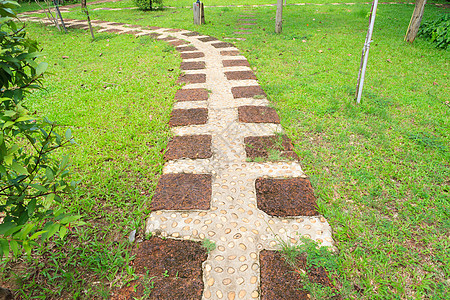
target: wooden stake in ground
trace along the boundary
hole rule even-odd
[[[362,54],[359,72],[356,91],[356,95],[357,103],[359,104],[361,99],[366,70],[369,53],[370,48],[370,44],[372,41],[372,36],[374,25],[376,13],[378,2],[378,0],[374,0],[372,7],[369,26],[362,52]]]
[[[86,0],[82,0],[81,3],[81,7],[83,12],[85,12],[89,26],[92,39],[94,40],[95,39],[91,22],[88,10],[86,3]]]
[[[418,33],[419,28],[420,26],[424,11],[425,3],[426,5],[426,0],[416,0],[415,4],[415,8],[413,12],[407,32],[405,36],[405,40],[408,42],[412,43],[415,39]]]
[[[282,31],[282,16],[283,4],[283,0],[277,0],[277,6],[276,17],[275,32],[277,33],[281,33]]]

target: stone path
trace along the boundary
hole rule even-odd
[[[146,232],[169,239],[203,241],[207,239],[216,245],[202,265],[203,286],[202,299],[268,299],[261,288],[260,265],[260,254],[262,250],[277,250],[281,241],[288,243],[297,244],[302,236],[310,238],[325,246],[333,246],[331,228],[323,216],[318,215],[313,191],[310,183],[297,160],[287,158],[296,158],[292,144],[282,133],[282,128],[275,110],[269,107],[269,103],[246,59],[233,44],[220,41],[215,38],[190,31],[155,27],[145,28],[128,24],[92,20],[93,24],[102,32],[126,33],[138,36],[149,35],[175,46],[183,60],[181,67],[184,72],[179,81],[186,84],[175,95],[176,102],[171,116],[170,123],[174,137],[169,143],[165,154],[166,162],[152,201],[153,211],[147,219]],[[269,152],[264,147],[276,143],[280,161],[268,162]],[[88,29],[86,21],[66,20],[67,27]],[[26,20],[35,22],[52,23],[38,18],[27,16]],[[242,25],[251,26],[252,20],[244,19]],[[255,162],[256,158],[262,158],[262,162]]]

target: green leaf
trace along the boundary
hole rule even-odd
[[[9,231],[9,230],[15,226],[16,226],[15,224],[11,222],[6,222],[8,223],[4,223],[0,224],[0,235],[5,235],[5,233]]]
[[[29,174],[26,168],[25,168],[15,161],[13,161],[11,167],[11,168],[19,174],[23,174],[27,175]]]
[[[31,217],[34,213],[36,206],[36,198],[32,199],[28,204],[28,215]]]
[[[72,133],[70,128],[66,130],[68,131],[65,132],[65,136],[66,140],[70,140],[72,137]]]
[[[55,194],[52,193],[52,194],[47,195],[46,200],[45,198],[44,204],[43,202],[45,208],[48,209],[53,203],[54,197],[55,199]]]
[[[1,248],[0,248],[2,253],[1,257],[5,256],[7,258],[9,254],[9,245],[7,240],[5,239],[0,239],[0,242]]]
[[[41,235],[42,235],[48,231],[43,230],[41,231],[39,231],[33,234],[30,238],[30,240],[33,240],[37,238]]]
[[[53,181],[54,179],[54,174],[52,169],[48,167],[47,167],[45,172],[47,177],[50,181]]]
[[[67,216],[63,218],[60,222],[60,223],[65,225],[66,224],[71,223],[81,218],[81,216],[80,215],[76,215],[74,216]]]
[[[59,235],[61,240],[62,239],[66,236],[67,232],[67,228],[63,226],[61,226],[59,230]]]
[[[44,186],[37,184],[29,184],[29,186],[30,186],[41,192],[47,192],[47,188],[44,187]]]
[[[15,257],[16,255],[16,258],[19,252],[19,249],[18,244],[15,240],[11,240],[10,243],[10,247]]]
[[[45,72],[48,67],[48,63],[44,62],[43,62],[39,63],[39,64],[36,69],[36,73],[35,77],[37,77],[41,75],[41,74]]]

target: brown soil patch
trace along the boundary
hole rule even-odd
[[[178,32],[182,30],[180,29],[177,28],[173,29],[167,29],[166,32]]]
[[[235,56],[240,55],[240,52],[237,50],[222,50],[224,51],[220,51],[220,55],[225,56]]]
[[[117,300],[126,300],[133,299],[144,296],[144,286],[153,283],[154,285],[146,299],[159,299],[188,300],[201,299],[204,286],[202,278],[202,264],[207,258],[207,252],[199,243],[191,241],[181,241],[169,239],[163,240],[157,237],[153,237],[140,244],[134,264],[137,273],[144,275],[148,274],[148,278],[155,277],[144,282],[143,276],[139,281],[132,282],[130,286],[122,288],[112,299]]]
[[[203,159],[212,157],[211,144],[211,135],[187,135],[185,136],[175,136],[168,144],[164,157],[167,160],[172,160],[184,158],[197,159]]]
[[[308,293],[302,289],[300,270],[296,270],[285,261],[285,259],[280,252],[275,251],[264,250],[260,252],[261,280],[261,300],[278,300],[282,299],[287,300],[309,300]],[[312,267],[306,270],[308,278],[311,282],[318,283],[329,287],[333,287],[331,282],[325,269],[321,267]],[[306,268],[306,259],[304,255],[297,258],[297,266],[305,271]],[[340,299],[339,296],[334,299]]]
[[[206,81],[206,74],[183,74],[182,76],[181,74],[177,82],[180,83],[205,83]]]
[[[198,38],[199,41],[206,42],[217,41],[218,39],[214,37],[208,36],[209,37]]]
[[[187,46],[179,46],[175,48],[177,51],[181,52],[190,51],[194,51],[198,50],[197,48],[191,45]]]
[[[250,32],[246,31],[248,32],[234,32],[234,34],[241,35],[247,35],[252,33]]]
[[[211,45],[216,48],[223,48],[234,47],[234,44],[226,42],[219,42],[221,43],[217,43],[211,44]]]
[[[194,89],[181,89],[176,92],[175,96],[175,100],[178,101],[203,101],[207,100],[209,96],[207,90],[202,88],[196,88]]]
[[[294,151],[294,148],[289,138],[284,135],[281,137],[274,135],[270,136],[259,136],[245,137],[244,139],[245,147],[247,158],[253,159],[260,158],[268,159],[270,153],[274,151],[274,152],[279,154],[279,158],[282,158],[298,160],[298,157]]]
[[[192,210],[196,209],[203,210],[208,210],[210,207],[212,188],[212,176],[209,174],[181,174],[166,174],[162,175],[157,185],[151,204],[153,210]]]
[[[127,31],[123,33],[126,34],[133,34],[134,35],[140,33],[140,31],[136,30],[130,30],[132,31]]]
[[[154,26],[149,26],[147,27],[151,30],[156,30],[161,28],[162,27]]]
[[[149,36],[155,38],[155,39],[159,36],[161,35],[157,33],[146,33],[139,36]]]
[[[243,66],[251,67],[248,61],[246,60],[223,60],[223,66],[226,67]],[[237,53],[236,55],[238,55]]]
[[[205,56],[203,52],[194,52],[190,53],[181,53],[181,58],[184,59],[191,59],[200,58]]]
[[[225,77],[226,75],[227,80],[255,80],[257,79],[253,72],[251,71],[233,71],[231,72],[225,72]]]
[[[190,37],[193,36],[197,36],[201,34],[197,32],[190,32],[186,33],[182,34],[182,35]]]
[[[251,98],[255,96],[266,96],[265,92],[264,92],[260,86],[244,86],[240,87],[233,87],[232,90],[233,97],[236,99],[239,98]]]
[[[284,217],[291,216],[313,216],[318,215],[316,201],[312,187],[309,180],[307,179],[297,177],[295,178],[284,179],[264,178],[258,178],[255,183],[256,190],[257,204],[258,208],[272,216]]]
[[[193,62],[181,62],[181,69],[184,70],[196,70],[205,69],[206,67],[205,62],[203,61],[195,61]]]
[[[189,42],[182,40],[174,40],[176,41],[172,41],[168,43],[171,44],[171,45],[176,47],[177,46],[188,44],[189,44]]]
[[[249,123],[272,123],[279,124],[280,120],[278,115],[275,109],[269,107],[263,106],[242,106],[238,108],[238,114],[240,122]]]
[[[208,108],[195,108],[193,109],[175,109],[172,111],[169,123],[169,126],[182,126],[195,125],[206,124],[208,117]]]

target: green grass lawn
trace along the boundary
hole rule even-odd
[[[283,127],[294,142],[303,167],[313,183],[321,212],[331,224],[338,254],[338,274],[344,298],[367,299],[446,299],[449,292],[450,268],[450,106],[450,51],[439,50],[419,37],[413,46],[402,41],[413,9],[413,5],[379,5],[362,103],[358,106],[353,101],[361,51],[367,29],[369,5],[360,4],[352,6],[289,6],[284,9],[283,34],[273,34],[275,9],[271,7],[251,8],[209,8],[205,11],[207,25],[194,27],[190,10],[178,8],[152,12],[126,11],[91,11],[91,18],[119,22],[196,30],[219,38],[236,37],[237,21],[242,15],[253,14],[258,24],[246,41],[235,41],[236,45],[248,59],[268,97],[280,115]],[[82,188],[69,206],[92,219],[92,226],[81,230],[80,239],[85,238],[95,247],[106,249],[116,241],[123,241],[134,227],[133,220],[144,220],[147,207],[162,164],[161,152],[169,136],[166,124],[176,86],[174,82],[178,74],[179,58],[167,47],[150,39],[99,33],[96,42],[90,43],[88,34],[75,30],[64,36],[53,30],[31,25],[27,29],[42,42],[54,75],[46,79],[47,92],[36,93],[28,102],[36,111],[73,128],[79,146],[72,148],[74,169],[82,182]],[[116,282],[108,270],[90,266],[89,260],[82,260],[90,277],[79,273],[77,281],[88,285],[94,295],[100,289],[93,277],[104,283],[121,284],[127,277],[127,270],[122,268],[126,259],[124,241],[113,246],[122,249],[117,257],[97,259],[101,261],[114,261],[121,279]],[[423,21],[433,19],[446,10],[428,4]],[[25,278],[24,293],[30,290],[40,291],[29,276]],[[63,16],[70,18],[85,18],[77,9]],[[46,286],[54,288],[66,279],[54,279]],[[165,5],[180,4],[184,1],[166,1]],[[132,7],[132,1],[122,1],[120,5]],[[77,286],[71,290],[73,295],[82,288]]]

